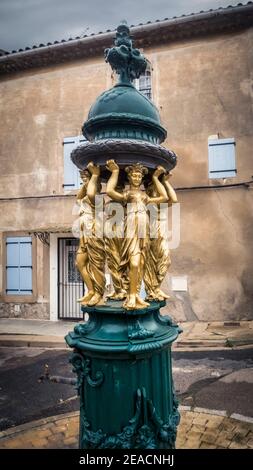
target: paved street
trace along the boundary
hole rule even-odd
[[[253,349],[242,349],[238,350],[234,350],[183,352],[175,352],[173,356],[174,358],[174,376],[175,386],[181,404],[219,410],[226,410],[229,415],[236,413],[246,416],[253,416]]]
[[[69,352],[58,350],[45,350],[38,348],[0,348],[0,430],[29,421],[78,409],[78,401],[75,397],[75,391],[72,385],[56,384],[46,381],[41,383],[38,379],[43,374],[45,364],[49,365],[50,373],[69,377],[73,376],[71,372],[71,366],[68,362]]]
[[[0,348],[0,430],[1,430],[33,420],[78,410],[78,400],[73,386],[64,384],[56,384],[46,381],[40,382],[39,378],[43,373],[45,364],[49,365],[50,374],[72,377],[71,366],[68,362],[70,351],[35,348],[9,348]],[[252,394],[253,372],[253,349],[241,349],[239,350],[205,351],[181,352],[177,351],[173,353],[173,362],[175,386],[181,404],[219,410],[225,410],[230,414],[236,413],[246,416],[253,416]]]

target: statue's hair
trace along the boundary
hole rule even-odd
[[[144,180],[144,187],[148,195],[152,195],[152,194],[154,190],[154,185],[152,180]]]
[[[86,169],[82,170],[79,171],[81,177],[84,176],[86,176],[90,178],[91,176],[90,172]]]
[[[148,169],[146,167],[139,163],[135,163],[137,164],[131,165],[125,168],[125,170],[128,175],[133,173],[134,172],[140,172],[143,176],[147,174],[148,173]]]

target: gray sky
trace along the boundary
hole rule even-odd
[[[68,38],[115,28],[122,19],[126,19],[129,25],[159,19],[197,12],[229,5],[236,5],[241,0],[124,0],[0,0],[0,48],[9,51],[30,46]]]

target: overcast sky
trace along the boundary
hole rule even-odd
[[[0,0],[0,48],[9,51],[30,46],[68,38],[115,28],[122,19],[126,19],[129,25],[152,20],[161,19],[199,11],[218,8],[222,6],[235,5],[241,1],[225,0],[101,0]]]

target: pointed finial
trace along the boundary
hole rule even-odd
[[[105,58],[106,62],[109,62],[113,70],[115,70],[119,76],[119,83],[124,84],[130,84],[135,78],[139,78],[140,75],[145,72],[147,66],[147,62],[145,58],[137,48],[133,48],[132,40],[130,34],[130,30],[125,20],[122,20],[116,31],[115,46],[111,48],[105,50]]]

